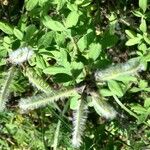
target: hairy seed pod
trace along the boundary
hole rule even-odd
[[[23,63],[24,62],[29,60],[33,54],[33,51],[30,49],[26,47],[22,47],[24,48],[20,48],[16,50],[11,52],[9,55],[8,61],[13,64],[15,65],[19,65]]]
[[[46,95],[44,94],[39,95],[26,98],[26,99],[24,98],[23,97],[19,103],[19,105],[20,109],[24,112],[25,111],[36,109],[40,107],[43,107],[51,103],[53,103],[59,100],[60,98],[61,100],[71,96],[75,93],[76,93],[76,90],[74,89],[65,89],[67,90],[55,91],[54,91]]]
[[[31,84],[37,88],[39,90],[45,93],[49,93],[53,91],[52,90],[48,83],[46,82],[45,81],[45,80],[36,73],[35,70],[30,67],[27,67],[24,72],[25,74],[28,78]]]
[[[144,63],[143,65],[140,61],[140,58],[134,58],[132,59],[131,59],[128,61],[124,63],[118,64],[105,69],[104,70],[96,71],[94,75],[95,76],[95,80],[98,81],[106,81],[110,80],[115,79],[120,76],[127,75],[134,75],[138,72],[145,70],[145,68]]]
[[[93,91],[94,92],[90,92],[92,99],[93,106],[96,112],[101,116],[105,117],[107,119],[114,119],[116,117],[117,113],[111,105],[106,102],[106,100],[105,100],[97,93]]]
[[[0,94],[0,111],[3,111],[5,108],[8,96],[9,92],[9,88],[14,75],[14,70],[15,70],[14,66],[10,68],[4,80],[4,82],[1,87]]]
[[[73,125],[74,129],[73,127],[72,139],[72,143],[75,148],[79,148],[80,147],[82,142],[82,138],[83,132],[85,128],[87,117],[87,107],[84,103],[82,99],[79,99],[78,101],[78,105],[76,110],[73,113]]]

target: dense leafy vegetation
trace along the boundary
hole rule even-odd
[[[1,0],[0,11],[0,70],[0,115],[1,119],[0,144],[0,149],[29,149],[33,150],[54,149],[83,149],[87,150],[94,149],[112,149],[116,150],[133,149],[150,149],[150,120],[149,116],[150,112],[149,64],[150,58],[150,36],[148,23],[150,22],[149,14],[150,12],[148,0],[140,0],[136,2],[125,0],[112,1],[107,0],[26,0],[25,2],[17,0],[10,1],[5,0]]]

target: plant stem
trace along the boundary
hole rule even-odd
[[[61,120],[59,120],[57,124],[57,125],[54,137],[53,148],[55,150],[57,150],[58,143],[59,135],[61,124]],[[61,116],[63,116],[67,110],[69,105],[69,99],[64,107],[63,111],[62,112]]]
[[[139,117],[134,113],[126,107],[124,106],[126,105],[123,105],[116,95],[113,95],[113,97],[120,107],[130,114],[130,115],[136,117],[134,118],[139,119]]]

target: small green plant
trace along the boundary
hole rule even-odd
[[[121,0],[117,1],[67,0],[56,0],[52,1],[46,0],[25,0],[24,4],[17,0],[12,3],[8,1],[7,6],[0,2],[0,16],[4,16],[0,22],[0,46],[0,111],[2,128],[0,137],[1,149],[48,149],[52,146],[54,150],[60,149],[143,149],[149,145],[149,129],[150,123],[149,116],[150,112],[149,93],[149,70],[150,52],[149,47],[150,43],[148,30],[149,14],[148,0],[139,0],[138,3]],[[20,134],[24,135],[19,137]],[[17,132],[17,126],[19,127]]]

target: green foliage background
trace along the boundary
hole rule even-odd
[[[9,53],[21,47],[29,47],[34,51],[34,55],[28,62],[16,67],[14,78],[11,84],[7,104],[7,109],[0,113],[0,149],[16,149],[26,149],[37,150],[50,149],[57,143],[56,149],[74,149],[71,143],[72,123],[71,124],[72,113],[77,107],[79,95],[73,96],[69,98],[69,104],[64,112],[56,109],[51,105],[30,111],[26,114],[22,114],[18,106],[20,99],[40,93],[38,89],[29,82],[26,76],[27,73],[25,68],[29,66],[33,68],[36,74],[44,80],[54,89],[58,90],[62,88],[74,87],[83,81],[97,70],[102,70],[113,64],[119,64],[125,62],[132,58],[142,58],[145,69],[134,75],[136,76],[124,75],[119,78],[105,82],[100,82],[98,85],[100,94],[108,100],[118,113],[118,116],[113,120],[107,120],[97,114],[92,107],[90,95],[87,99],[89,110],[86,128],[83,134],[83,142],[80,148],[85,150],[96,149],[113,150],[143,149],[150,148],[150,120],[149,116],[150,112],[150,90],[149,86],[150,82],[149,68],[150,52],[150,35],[149,31],[150,13],[150,3],[145,0],[140,0],[135,2],[127,0],[120,0],[116,1],[106,0],[34,0],[27,0],[23,3],[18,0],[8,1],[1,0],[0,11],[0,84],[3,85],[9,68],[11,65],[8,59]],[[59,107],[62,111],[68,102],[67,99],[58,103]],[[116,72],[110,67],[112,70],[108,70],[108,74],[112,75]]]

